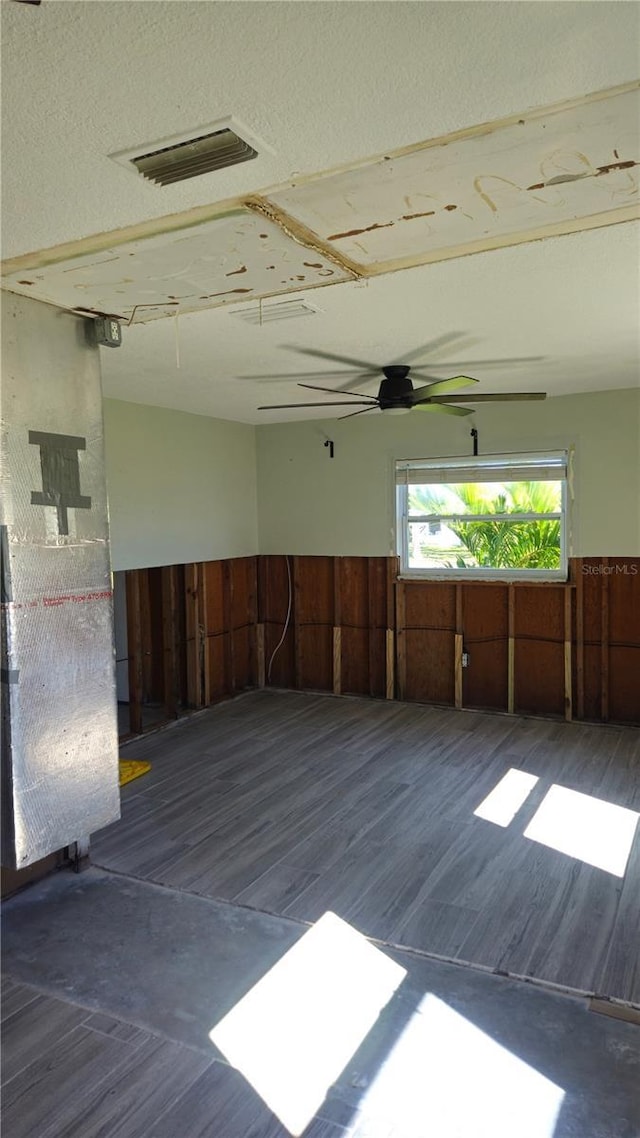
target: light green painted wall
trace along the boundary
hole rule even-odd
[[[383,556],[395,551],[393,481],[394,459],[471,454],[470,424],[479,427],[481,453],[557,448],[575,445],[575,498],[572,528],[572,553],[578,556],[640,556],[640,390],[626,390],[554,398],[538,404],[498,404],[478,410],[472,419],[460,420],[418,412],[404,417],[364,416],[351,420],[311,421],[256,427],[119,401],[105,401],[105,431],[113,568],[122,569],[264,553]],[[328,436],[335,441],[335,458],[323,444]]]
[[[498,404],[482,408],[465,420],[414,411],[408,416],[392,417],[375,414],[344,420],[310,421],[257,427],[259,552],[305,555],[387,555],[395,552],[394,525],[393,469],[394,459],[471,454],[470,425],[478,427],[481,454],[575,447],[575,498],[572,520],[572,556],[640,556],[640,390],[625,390],[552,398],[540,403]],[[335,456],[332,460],[323,443],[328,436],[335,441]]]
[[[257,553],[257,519],[255,429],[247,425],[120,401],[104,401],[107,477],[110,517],[112,564],[115,570],[251,555]]]

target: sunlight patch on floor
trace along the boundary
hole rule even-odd
[[[365,937],[332,913],[326,913],[254,986],[212,1030],[209,1037],[233,1066],[239,1069],[292,1136],[300,1135],[325,1099],[326,1094],[353,1055],[406,975],[407,971],[367,941]]]
[[[515,768],[510,768],[494,788],[475,810],[473,815],[503,827],[508,826],[526,800],[531,791],[538,781],[539,777]]]
[[[426,994],[390,1052],[358,1107],[359,1119],[354,1121],[353,1131],[363,1124],[363,1133],[401,1138],[547,1138],[553,1138],[556,1120],[564,1097],[563,1090],[434,995]]]
[[[525,837],[620,877],[624,876],[636,829],[639,813],[601,799],[553,784],[524,832]]]

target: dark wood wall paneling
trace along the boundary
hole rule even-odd
[[[299,689],[309,689],[323,691],[333,691],[333,638],[334,616],[334,564],[332,558],[318,557],[293,557],[294,602],[293,607],[294,633],[294,686]]]
[[[428,582],[400,582],[397,587],[398,599],[396,617],[398,636],[404,640],[404,649],[399,658],[398,679],[401,698],[426,702],[433,702],[453,705],[455,696],[454,669],[454,657],[456,622],[456,588],[455,584]]]
[[[640,723],[640,558],[588,558],[579,563],[581,589],[584,599],[583,636],[584,674],[584,713],[586,718]]]
[[[135,734],[143,731],[145,706],[159,709],[153,721],[169,720],[190,709],[203,707],[257,685],[259,681],[257,642],[257,558],[250,557],[127,571],[125,575],[129,656],[130,731]]]
[[[499,585],[461,585],[463,648],[468,653],[470,664],[462,671],[463,695],[463,706],[486,708],[504,711],[508,710],[508,590]]]
[[[293,558],[281,556],[263,556],[258,559],[258,620],[264,631],[265,682],[278,687],[291,688],[295,687],[295,647],[293,606],[294,602]],[[289,589],[291,589],[291,611],[286,632],[284,632],[287,616]],[[279,648],[275,651],[284,633],[284,638]]]
[[[569,586],[524,586],[515,588],[514,634],[515,646],[514,673],[514,712],[529,712],[535,714],[564,716],[565,702],[564,659],[564,593]]]
[[[169,719],[187,708],[202,707],[252,687],[270,686],[362,695],[547,716],[619,722],[640,722],[640,561],[630,558],[572,559],[568,584],[399,581],[396,558],[276,556],[242,558],[127,572],[126,578],[128,613],[131,731],[141,731],[144,704],[161,702]],[[291,593],[289,623],[281,645],[289,604],[289,572]],[[468,667],[462,667],[462,652],[468,653]]]
[[[388,659],[387,647],[389,636],[395,626],[394,584],[397,573],[397,562],[395,558],[340,557],[335,559],[336,585],[334,618],[336,626],[340,631],[339,677],[340,681],[338,690],[346,694],[357,694],[384,697],[388,694],[388,685],[392,678],[387,673],[395,668],[395,659]]]
[[[393,629],[393,584],[397,571],[397,559],[353,557],[264,556],[259,558],[259,622],[264,628],[266,682],[273,686],[385,697],[388,693],[389,671],[394,665],[393,657],[388,651],[389,631]],[[289,593],[288,564],[291,584],[291,610],[286,634],[285,630]],[[284,640],[274,658],[273,654],[284,633]]]
[[[199,563],[185,567],[187,674],[186,704],[191,707],[202,707],[257,685],[258,680],[256,641],[257,609],[257,557],[249,557]]]
[[[626,558],[571,559],[569,583],[506,584],[405,581],[397,584],[399,694],[402,698],[456,705],[456,632],[462,632],[461,648],[469,654],[469,666],[461,671],[461,706],[541,715],[625,723],[640,723],[640,559]]]

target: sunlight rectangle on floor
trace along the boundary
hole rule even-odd
[[[508,826],[526,800],[531,791],[538,781],[539,777],[515,768],[510,768],[489,794],[474,811],[474,815],[478,817],[504,827]]]
[[[384,1061],[358,1106],[358,1118],[365,1122],[358,1134],[391,1135],[395,1138],[552,1138],[565,1091],[432,993],[426,993]]]
[[[323,1102],[328,1091],[355,1052],[406,975],[406,971],[333,913],[325,913],[210,1032],[210,1038],[232,1065],[239,1069],[291,1134],[300,1135]]]
[[[639,816],[637,812],[589,795],[553,784],[524,832],[525,837],[620,877],[624,876]]]

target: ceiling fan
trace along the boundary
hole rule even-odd
[[[347,418],[378,409],[388,414],[405,414],[414,408],[445,414],[463,416],[471,414],[473,409],[458,404],[501,401],[540,400],[546,398],[545,392],[492,393],[457,395],[451,393],[478,383],[477,379],[462,375],[441,379],[416,370],[413,374],[416,379],[430,381],[415,388],[411,376],[412,367],[405,362],[379,366],[364,361],[311,349],[293,349],[304,354],[347,364],[358,369],[350,380],[350,386],[354,387],[383,373],[377,396],[365,395],[356,391],[324,387],[317,384],[298,381],[298,386],[331,394],[342,394],[354,396],[354,400],[329,401],[259,406],[258,410],[287,409],[314,407],[350,406],[359,408],[339,418]],[[511,364],[530,361],[522,360],[478,361],[472,366]],[[407,355],[405,359],[424,352],[423,348]],[[333,373],[343,379],[347,373],[341,371]],[[452,367],[461,365],[445,364],[437,367]],[[316,373],[327,379],[330,373]],[[439,343],[452,337],[440,337]],[[316,378],[314,372],[304,378]],[[254,378],[273,378],[266,376]]]

